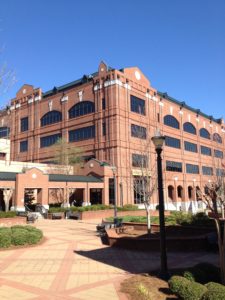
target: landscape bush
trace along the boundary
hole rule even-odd
[[[15,211],[11,211],[5,212],[1,211],[0,214],[0,218],[11,218],[16,217],[16,212]]]
[[[173,276],[172,276],[168,282],[169,287],[172,292],[176,295],[180,297],[184,294],[185,287],[191,283],[189,280],[181,276],[175,275]]]
[[[42,239],[43,235],[42,231],[34,227],[27,225],[28,226],[16,225],[9,228],[0,228],[0,248],[7,248],[11,246],[12,245],[16,246],[29,245],[36,244]]]
[[[192,267],[187,270],[192,276],[194,280],[200,283],[205,284],[212,281],[215,282],[220,282],[220,269],[217,267],[209,263],[200,263],[198,264],[197,264],[193,267]],[[186,275],[185,277],[187,278]]]
[[[203,296],[201,300],[224,300],[225,298],[225,286],[218,283],[212,282],[210,282],[205,285],[208,290]]]

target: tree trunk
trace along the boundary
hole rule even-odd
[[[220,224],[220,220],[219,219],[215,219],[216,226],[218,238],[219,256],[220,269],[221,281],[222,284],[225,285],[225,227],[224,229],[225,223],[223,219],[221,226]],[[222,227],[223,225],[223,229],[222,231]]]

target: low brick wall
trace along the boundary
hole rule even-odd
[[[103,219],[114,216],[114,210],[112,209],[108,210],[104,210],[92,211],[88,211],[80,212],[79,215],[79,219],[83,220],[90,219]],[[146,211],[144,210],[137,210],[133,211],[118,211],[117,213],[118,217],[121,217],[129,215],[130,216],[146,216]],[[151,211],[151,216],[158,216],[160,212],[156,211]],[[167,211],[166,210],[165,215],[169,215],[170,213],[171,212]]]
[[[14,217],[12,218],[0,218],[0,226],[6,226],[21,225],[26,224],[26,217]]]
[[[147,236],[131,237],[118,234],[115,229],[110,229],[106,231],[107,233],[107,239],[106,243],[111,246],[115,247],[124,248],[131,250],[142,251],[160,251],[160,244],[159,235],[157,233],[149,238]],[[197,236],[167,236],[166,241],[168,251],[180,251],[184,252],[191,251],[205,251],[209,247],[206,234],[202,234]]]

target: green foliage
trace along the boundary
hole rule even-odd
[[[135,205],[129,204],[127,204],[122,207],[117,207],[117,210],[120,211],[133,211],[138,210],[138,207]]]
[[[51,213],[65,212],[67,209],[63,207],[50,207],[48,212]]]
[[[203,296],[201,300],[224,300],[225,298],[225,286],[218,283],[212,282],[210,282],[205,285],[206,286],[208,290]]]
[[[207,287],[199,283],[188,280],[188,279],[181,276],[173,276],[169,281],[168,283],[170,288],[173,293],[179,297],[184,300],[200,300],[202,297],[207,291]]]
[[[16,212],[15,211],[3,212],[1,210],[0,214],[0,218],[11,218],[16,217]]]
[[[11,243],[11,230],[12,229],[3,227],[1,228],[0,229],[0,248],[6,248],[10,247]]]
[[[194,277],[193,273],[192,273],[189,271],[185,271],[183,275],[184,277],[185,278],[193,282],[195,281],[195,277]]]
[[[183,294],[184,294],[185,287],[191,283],[188,279],[184,278],[185,277],[174,275],[176,276],[172,276],[168,282],[169,287],[170,289],[175,295],[180,296]]]
[[[209,282],[204,286],[206,286],[208,290],[213,291],[223,291],[225,294],[225,286],[221,284],[214,282]]]
[[[26,225],[28,226],[16,225],[9,228],[0,228],[0,248],[7,248],[11,246],[11,245],[15,245],[17,246],[19,245],[36,244],[42,239],[43,235],[42,231],[32,226]]]

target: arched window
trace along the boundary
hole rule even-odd
[[[177,119],[171,115],[167,115],[165,116],[164,117],[164,124],[171,127],[178,129],[180,128],[179,123]]]
[[[193,198],[193,187],[189,186],[188,187],[188,198],[191,199]]]
[[[200,136],[207,139],[210,139],[210,133],[208,132],[209,131],[204,128],[201,128],[200,131]]]
[[[62,113],[58,111],[51,111],[47,113],[41,118],[41,125],[42,127],[48,125],[56,123],[61,121],[62,119]]]
[[[186,132],[196,135],[196,130],[195,126],[191,123],[189,122],[187,122],[183,124],[183,130]]]
[[[72,107],[70,108],[69,113],[69,119],[74,118],[88,114],[93,113],[95,111],[95,107],[93,102],[89,101],[84,101],[76,104]]]
[[[173,201],[174,199],[174,187],[171,185],[169,185],[168,188],[168,195],[169,199]]]
[[[0,127],[0,138],[7,137],[8,137],[10,132],[10,128],[8,127]]]
[[[183,187],[179,185],[177,188],[177,194],[178,198],[184,199],[183,198]]]
[[[217,142],[218,143],[222,143],[222,139],[220,135],[218,133],[214,133],[213,136],[213,141]]]

